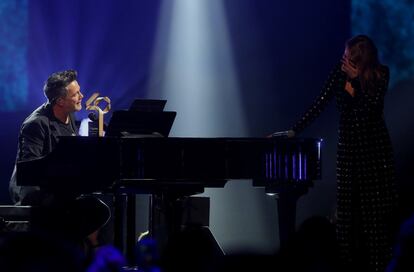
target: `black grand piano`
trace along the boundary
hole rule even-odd
[[[295,230],[295,219],[296,201],[321,175],[320,139],[304,138],[185,138],[163,137],[145,137],[129,134],[104,137],[61,137],[54,151],[43,158],[17,163],[17,185],[35,185],[61,192],[87,193],[96,192],[109,192],[114,194],[116,198],[127,202],[127,220],[121,218],[123,205],[115,203],[115,245],[125,251],[130,259],[135,242],[135,204],[133,196],[140,194],[167,195],[177,197],[188,196],[203,192],[205,187],[223,187],[228,180],[253,180],[253,186],[265,187],[267,192],[278,194],[279,235],[282,245]],[[125,227],[126,223],[127,234],[122,233]]]

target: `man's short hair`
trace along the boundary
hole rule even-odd
[[[61,97],[65,97],[67,94],[67,90],[66,88],[69,84],[77,79],[77,71],[73,70],[66,70],[64,71],[56,72],[49,76],[49,77],[45,83],[43,90],[44,90],[44,93],[48,100],[50,104],[55,104],[56,100]]]

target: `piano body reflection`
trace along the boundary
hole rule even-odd
[[[17,185],[35,185],[58,191],[84,193],[102,191],[111,192],[118,196],[141,193],[158,194],[167,193],[175,195],[190,195],[203,192],[205,187],[223,187],[227,180],[253,180],[253,186],[265,187],[267,192],[277,193],[281,244],[294,231],[296,203],[297,198],[306,191],[313,181],[321,177],[320,139],[284,138],[189,138],[133,137],[129,138],[111,137],[96,138],[88,137],[62,137],[53,152],[43,158],[17,163]],[[116,232],[115,243],[123,249],[122,219],[118,218],[115,222]],[[127,239],[127,248],[133,248],[136,239]],[[135,237],[135,229],[127,225],[128,232]],[[129,216],[135,217],[134,209],[130,208]],[[130,200],[131,205],[136,204]]]

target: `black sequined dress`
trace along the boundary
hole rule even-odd
[[[335,97],[340,115],[337,150],[337,235],[342,259],[347,265],[367,268],[365,271],[384,271],[391,257],[393,240],[393,226],[397,204],[397,195],[395,185],[394,163],[392,147],[390,139],[383,116],[384,96],[388,87],[389,73],[388,68],[384,67],[384,71],[371,90],[363,91],[358,79],[351,82],[355,92],[354,98],[345,90],[346,74],[342,72],[339,63],[330,74],[323,87],[321,92],[312,105],[292,128],[298,134],[319,115],[328,103]]]

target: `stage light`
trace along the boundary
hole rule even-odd
[[[164,1],[160,14],[160,20],[157,43],[155,47],[150,88],[150,96],[158,98],[167,99],[167,110],[177,111],[177,117],[172,129],[172,136],[201,137],[246,136],[246,131],[244,113],[240,105],[239,88],[234,66],[233,57],[226,20],[221,1],[215,0],[203,1],[181,0],[179,1]]]

